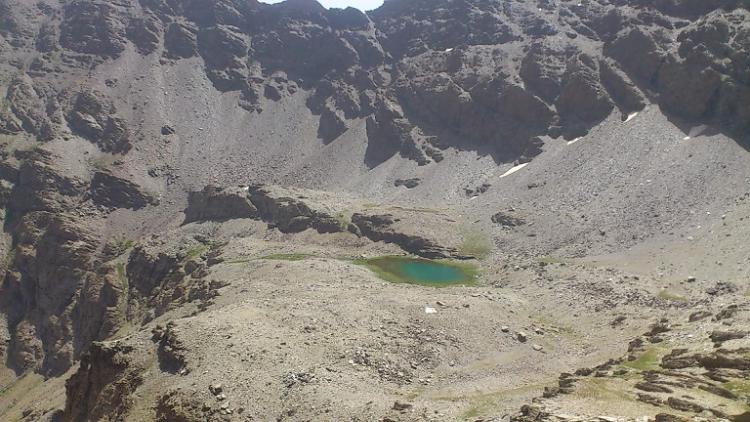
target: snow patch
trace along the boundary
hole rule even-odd
[[[625,122],[626,123],[633,119],[639,114],[638,112],[634,112],[634,113],[629,114]]]
[[[571,145],[581,140],[582,138],[583,140],[583,137],[580,137],[576,138],[572,140],[567,142],[567,145]]]
[[[512,168],[502,175],[501,174],[500,178],[503,178],[512,174],[522,169],[528,165],[528,163],[524,163],[516,166]]]

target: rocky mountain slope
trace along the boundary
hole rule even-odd
[[[118,1],[0,0],[0,205],[3,215],[0,299],[0,419],[84,421],[317,420],[490,420],[513,414],[525,404],[522,420],[558,420],[610,415],[628,420],[670,413],[677,417],[733,418],[748,411],[746,305],[750,267],[743,235],[750,213],[750,6],[744,0],[390,0],[367,15],[355,9],[325,9],[313,0],[291,0],[271,5],[252,0],[124,0]],[[472,262],[483,274],[476,286],[440,290],[385,284],[354,262],[360,257],[403,253]],[[684,326],[646,336],[653,347],[632,343],[665,317]],[[695,305],[708,314],[691,322]],[[546,410],[530,401],[543,393]],[[736,338],[715,342],[725,332]]]

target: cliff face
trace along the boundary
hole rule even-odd
[[[649,100],[658,103],[666,112],[691,121],[711,122],[738,136],[750,130],[747,9],[740,1],[587,2],[551,1],[519,2],[487,1],[391,1],[368,16],[354,9],[325,9],[313,1],[291,1],[271,6],[253,1],[217,1],[67,2],[60,8],[4,0],[3,7],[9,11],[2,27],[5,54],[25,49],[32,63],[17,63],[19,73],[7,91],[3,128],[8,132],[23,130],[45,140],[55,136],[56,121],[80,136],[94,140],[104,151],[127,152],[131,142],[127,125],[102,93],[84,91],[61,96],[59,82],[43,90],[30,76],[55,73],[62,77],[119,57],[131,48],[143,55],[161,54],[163,64],[200,56],[207,76],[219,92],[238,92],[238,105],[253,113],[262,113],[261,97],[276,101],[302,90],[310,93],[306,106],[320,118],[318,132],[321,142],[331,142],[347,131],[353,119],[367,118],[368,150],[365,159],[371,167],[398,153],[425,164],[439,157],[439,148],[449,145],[491,154],[504,161],[539,153],[535,137],[545,135],[575,137],[584,134],[616,108],[625,114],[640,110]]]
[[[311,144],[330,145],[351,135],[366,137],[364,148],[342,158],[371,171],[389,160],[411,160],[419,166],[439,165],[449,149],[490,156],[498,163],[527,163],[543,152],[550,139],[582,137],[615,112],[626,118],[652,104],[686,128],[707,123],[746,146],[750,132],[750,9],[743,0],[535,0],[391,0],[367,15],[355,9],[325,9],[313,0],[291,0],[271,6],[254,0],[192,0],[54,1],[0,0],[0,204],[4,211],[4,265],[0,290],[0,310],[7,320],[8,338],[0,347],[5,363],[19,374],[29,371],[58,376],[71,368],[94,342],[107,339],[124,327],[145,323],[176,305],[195,300],[209,302],[217,288],[205,280],[205,265],[186,251],[163,252],[140,245],[127,254],[142,233],[113,236],[112,221],[136,221],[151,229],[172,218],[189,191],[194,191],[185,222],[232,219],[241,214],[273,221],[290,233],[313,227],[322,233],[345,231],[336,217],[300,208],[295,203],[262,207],[232,190],[197,192],[195,181],[248,159],[253,169],[223,174],[236,185],[275,178],[268,169],[295,167],[303,175],[313,159],[299,152]],[[212,134],[169,126],[182,105],[167,101],[167,85],[152,84],[171,72],[186,80],[208,79],[211,87],[177,87],[200,111],[219,109]],[[359,216],[376,240],[389,239],[435,256],[456,256],[419,237],[417,246]],[[83,360],[87,368],[69,386],[84,398],[86,378],[113,378],[93,372],[92,360],[126,354],[97,346]],[[241,133],[254,153],[244,155],[227,148],[223,159],[214,159],[210,150]],[[271,164],[259,142],[275,143],[284,156],[281,165]],[[245,133],[239,123],[277,122],[269,132]],[[210,261],[211,244],[203,242],[198,254]],[[187,143],[188,132],[202,141]],[[109,73],[133,77],[120,80]],[[181,120],[188,128],[190,115]]]

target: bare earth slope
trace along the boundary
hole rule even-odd
[[[292,0],[270,5],[251,0],[0,1],[0,203],[3,218],[0,299],[0,419],[34,421],[395,420],[615,420],[747,419],[749,394],[748,224],[750,213],[750,9],[744,0],[527,0],[391,0],[367,15],[355,9],[325,9],[313,0]],[[473,285],[440,289],[385,282],[361,263],[362,258],[394,254],[459,261],[480,271]]]

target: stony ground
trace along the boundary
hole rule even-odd
[[[355,10],[326,10],[313,1],[288,1],[273,5],[237,0],[59,1],[0,0],[0,254],[0,419],[14,421],[155,421],[166,422],[278,420],[491,421],[748,420],[749,324],[750,146],[750,16],[746,2],[734,0],[505,1],[391,0],[368,16]],[[476,285],[433,288],[385,282],[355,260],[394,254],[453,260],[478,267]]]

